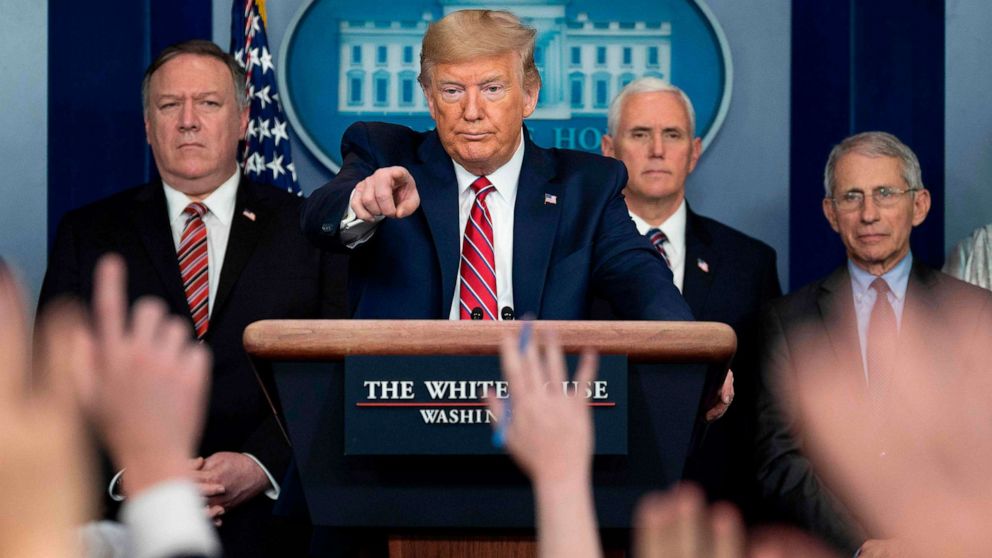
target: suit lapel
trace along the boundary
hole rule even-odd
[[[517,316],[522,316],[526,313],[540,314],[542,297],[560,212],[565,200],[561,199],[561,183],[552,182],[553,166],[550,153],[539,148],[531,142],[525,128],[524,138],[525,146],[524,159],[518,184],[514,212],[514,242],[512,258],[514,310]],[[558,202],[551,204],[546,202],[546,195],[554,196]]]
[[[233,288],[256,246],[262,230],[266,223],[267,208],[260,203],[254,185],[242,178],[239,184],[233,213],[228,241],[211,315],[212,319],[220,314]],[[255,220],[246,216],[246,212],[255,215]]]
[[[846,265],[843,265],[826,278],[821,285],[817,301],[824,328],[832,350],[841,368],[857,374],[863,386],[864,383],[864,370],[850,277]]]
[[[451,305],[458,273],[460,236],[457,180],[451,158],[445,152],[435,131],[429,134],[418,151],[420,162],[416,167],[409,169],[416,182],[421,201],[420,207],[426,219],[438,259],[442,284],[442,304],[439,315],[446,318]]]
[[[685,256],[683,286],[683,295],[694,315],[700,320],[705,314],[706,304],[713,281],[714,274],[719,268],[718,254],[713,250],[711,245],[712,239],[701,223],[699,217],[687,206],[687,215],[685,237]],[[704,265],[708,271],[703,270]]]
[[[176,251],[163,188],[158,180],[147,185],[136,197],[136,207],[130,218],[144,247],[148,253],[152,265],[162,282],[171,306],[178,308],[186,308],[188,313],[188,305],[182,285]]]

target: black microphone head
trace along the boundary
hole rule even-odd
[[[483,318],[483,310],[479,307],[475,307],[471,312],[471,319],[474,320],[482,320]]]
[[[510,321],[515,319],[514,309],[508,306],[504,306],[501,311],[501,316],[502,320],[506,321]]]

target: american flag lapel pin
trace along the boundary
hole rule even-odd
[[[253,222],[256,220],[256,214],[252,211],[248,209],[244,209],[242,213],[242,215]]]
[[[697,258],[697,267],[705,273],[709,273],[710,270],[707,262],[700,258]]]
[[[556,205],[557,203],[557,197],[558,196],[546,193],[544,195],[544,204],[547,205]]]

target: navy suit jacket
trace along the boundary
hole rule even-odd
[[[204,457],[220,451],[247,452],[260,459],[279,482],[289,463],[290,448],[259,385],[255,371],[243,347],[242,337],[245,326],[261,319],[344,317],[343,277],[328,254],[323,254],[307,242],[298,227],[301,199],[276,188],[242,179],[238,188],[229,239],[205,342],[213,352],[212,382],[204,433],[198,452]],[[193,325],[180,276],[163,187],[158,181],[124,191],[67,214],[60,223],[40,296],[40,307],[62,294],[87,299],[91,298],[93,269],[99,257],[108,252],[118,252],[127,264],[129,301],[149,294],[165,301],[171,313],[184,317]],[[220,534],[227,556],[250,556],[262,552],[265,529],[261,528],[271,513],[272,501],[261,495],[237,508],[227,511]],[[258,368],[264,379],[266,367]]]
[[[759,473],[765,501],[776,515],[770,519],[791,522],[825,539],[844,551],[852,553],[871,535],[821,481],[815,465],[806,458],[805,439],[800,427],[802,421],[778,401],[795,398],[791,387],[814,374],[846,374],[866,387],[862,393],[851,393],[852,399],[868,402],[868,392],[863,369],[850,275],[846,264],[824,278],[772,303],[763,321],[767,346],[763,353],[763,381],[758,399],[759,416],[757,446]],[[989,363],[988,335],[992,328],[992,293],[968,284],[914,261],[906,293],[899,338],[911,340],[899,347],[900,361],[893,367],[896,371],[910,363],[950,379],[956,370],[985,372]],[[912,342],[926,338],[925,346]],[[875,533],[874,538],[884,538],[884,533]]]
[[[627,319],[692,320],[692,314],[671,281],[670,272],[648,242],[638,234],[628,216],[621,192],[627,177],[622,164],[593,154],[537,147],[524,132],[525,148],[514,213],[513,286],[515,315],[530,313],[541,319],[586,319],[593,291],[608,299],[618,315]],[[448,318],[458,278],[460,241],[457,182],[453,164],[435,131],[420,133],[399,125],[359,122],[347,129],[342,142],[343,167],[335,179],[315,192],[306,202],[303,225],[308,237],[320,246],[343,251],[337,231],[355,185],[381,167],[404,166],[415,180],[421,200],[420,208],[408,218],[381,220],[370,240],[353,250],[349,265],[349,298],[354,318]]]

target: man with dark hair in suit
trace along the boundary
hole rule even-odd
[[[90,297],[94,265],[105,252],[121,253],[128,268],[128,294],[131,301],[149,294],[166,300],[171,313],[188,318],[195,336],[212,349],[214,360],[209,410],[199,453],[191,460],[190,475],[197,482],[215,520],[227,556],[279,555],[269,530],[272,506],[290,458],[289,446],[260,387],[241,341],[244,328],[253,321],[275,318],[314,318],[334,315],[335,294],[329,260],[304,239],[298,227],[301,199],[273,187],[253,183],[242,176],[237,161],[238,144],[245,134],[249,113],[244,72],[232,57],[208,41],[189,41],[165,49],[147,69],[142,85],[146,135],[161,179],[123,192],[67,214],[59,226],[41,295],[41,306],[61,294]],[[121,500],[129,485],[127,472],[117,475],[110,488],[113,498]]]
[[[795,414],[796,384],[815,378],[819,374],[842,375],[859,388],[849,396],[883,418],[896,402],[889,397],[902,369],[917,367],[953,383],[957,372],[984,372],[989,363],[988,336],[992,328],[992,294],[931,269],[912,258],[909,233],[926,219],[932,201],[923,185],[919,163],[911,149],[892,135],[882,132],[866,132],[846,138],[831,151],[825,170],[823,212],[847,250],[847,262],[829,275],[773,303],[766,318],[766,348],[763,367],[765,383],[759,393],[758,456],[763,495],[780,520],[791,521],[851,553],[860,548],[860,556],[902,556],[898,541],[883,540],[887,534],[861,524],[828,487],[830,463],[811,462],[806,455],[802,417]],[[875,464],[887,458],[887,441],[879,437],[877,453],[858,456]]]
[[[608,111],[608,134],[602,138],[602,154],[624,161],[629,177],[624,192],[629,213],[639,232],[648,238],[670,266],[676,284],[698,320],[721,322],[731,325],[738,337],[738,351],[731,366],[733,390],[723,390],[736,400],[725,417],[709,426],[704,441],[687,463],[686,477],[702,484],[710,498],[733,500],[749,515],[756,495],[752,463],[754,385],[757,372],[757,342],[753,330],[762,304],[781,295],[774,250],[766,244],[692,211],[685,198],[687,178],[695,168],[702,151],[701,139],[695,136],[695,114],[691,101],[682,90],[656,77],[642,77],[628,84],[612,101]],[[610,316],[597,304],[595,317]]]
[[[363,318],[501,319],[528,314],[545,319],[581,319],[587,317],[592,293],[602,294],[621,317],[681,320],[693,319],[661,258],[631,225],[620,192],[627,180],[621,164],[595,155],[539,147],[530,140],[522,121],[536,109],[541,80],[533,59],[535,30],[525,26],[510,12],[462,9],[431,24],[423,39],[420,82],[437,129],[422,134],[405,127],[380,123],[357,123],[346,131],[342,142],[343,166],[336,178],[307,199],[303,224],[309,238],[323,247],[351,252],[349,290],[352,316]]]

